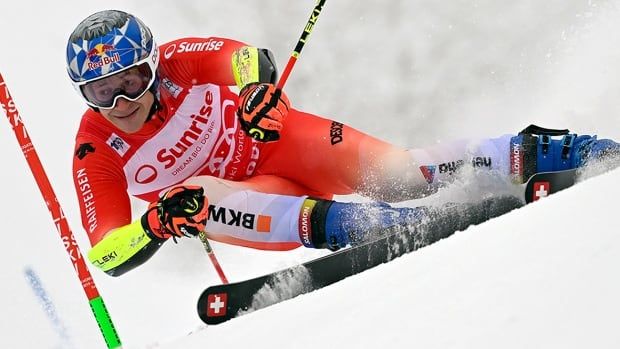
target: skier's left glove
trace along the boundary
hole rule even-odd
[[[287,97],[282,90],[277,89],[275,85],[267,83],[253,83],[244,87],[241,91],[239,97],[239,107],[237,113],[243,128],[249,136],[257,140],[265,142],[277,141],[280,137],[280,131],[282,130],[284,120],[288,114],[290,107],[290,103]]]
[[[150,204],[146,213],[142,216],[141,223],[144,230],[149,236],[161,239],[167,239],[171,237],[192,237],[196,236],[205,229],[208,216],[208,200],[204,194],[204,189],[199,186],[177,186],[167,192],[158,200]]]

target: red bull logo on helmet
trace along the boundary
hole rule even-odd
[[[104,44],[98,44],[86,54],[89,61],[88,66],[89,70],[92,70],[120,61],[120,57],[119,53],[115,52],[111,55],[108,54],[109,51],[114,51],[115,49],[114,45]]]

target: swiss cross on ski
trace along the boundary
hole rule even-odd
[[[214,317],[225,316],[227,312],[227,298],[228,298],[226,293],[220,293],[218,294],[212,294],[208,295],[207,308],[207,316]]]
[[[544,172],[533,175],[526,184],[525,193],[524,197],[527,203],[533,202],[567,188],[575,184],[577,176],[576,169],[571,169],[569,170],[554,172]]]
[[[550,182],[546,181],[541,181],[543,182],[535,182],[533,188],[534,186],[533,197],[533,201],[536,201],[544,197],[547,197],[550,193]]]

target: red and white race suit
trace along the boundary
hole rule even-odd
[[[238,95],[228,88],[235,85],[231,64],[231,56],[234,50],[246,45],[237,41],[216,37],[206,38],[182,38],[160,46],[158,98],[161,107],[137,133],[129,134],[120,131],[96,111],[89,110],[84,113],[76,138],[73,175],[80,206],[83,225],[93,245],[112,229],[129,224],[132,220],[129,195],[152,202],[165,190],[187,180],[202,185],[212,207],[207,228],[210,237],[235,244],[267,249],[288,249],[300,246],[299,211],[305,194],[329,199],[335,194],[348,194],[359,192],[386,199],[415,196],[427,192],[429,186],[444,174],[433,173],[429,181],[430,164],[470,161],[472,156],[489,158],[488,165],[506,162],[508,140],[502,139],[500,145],[480,146],[487,152],[477,153],[466,141],[430,150],[406,150],[381,141],[340,123],[293,109],[289,111],[279,142],[260,143],[247,136],[241,128],[236,115]]]

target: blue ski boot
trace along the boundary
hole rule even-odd
[[[425,211],[421,208],[397,208],[381,202],[361,203],[349,203],[333,202],[327,212],[325,224],[326,241],[329,249],[345,247],[347,244],[355,245],[374,237],[380,236],[386,233],[392,228],[403,228],[412,227],[423,220],[425,216]]]
[[[582,167],[594,160],[602,160],[620,157],[620,144],[608,139],[598,140],[596,136],[570,134],[568,130],[559,130],[542,128],[535,125],[531,125],[512,138],[510,144],[511,174],[516,183],[525,183],[534,173],[560,171]]]
[[[376,239],[393,232],[401,232],[406,236],[415,240],[411,244],[417,248],[437,241],[471,225],[480,223],[519,207],[523,204],[520,199],[510,196],[501,196],[487,199],[473,203],[462,203],[458,204],[450,203],[437,207],[419,207],[413,208],[401,207],[393,207],[387,204],[379,202],[361,203],[345,203],[326,200],[307,198],[302,206],[299,223],[299,229],[302,242],[306,247],[323,248],[334,250],[350,245],[354,246],[370,240]]]
[[[300,215],[300,225],[299,229],[302,242],[306,247],[325,248],[336,250],[349,244],[355,245],[367,240],[373,236],[382,235],[389,229],[395,227],[405,227],[416,223],[424,217],[424,210],[417,208],[396,208],[384,203],[377,202],[363,203],[345,203],[319,199],[307,198],[303,204]]]

